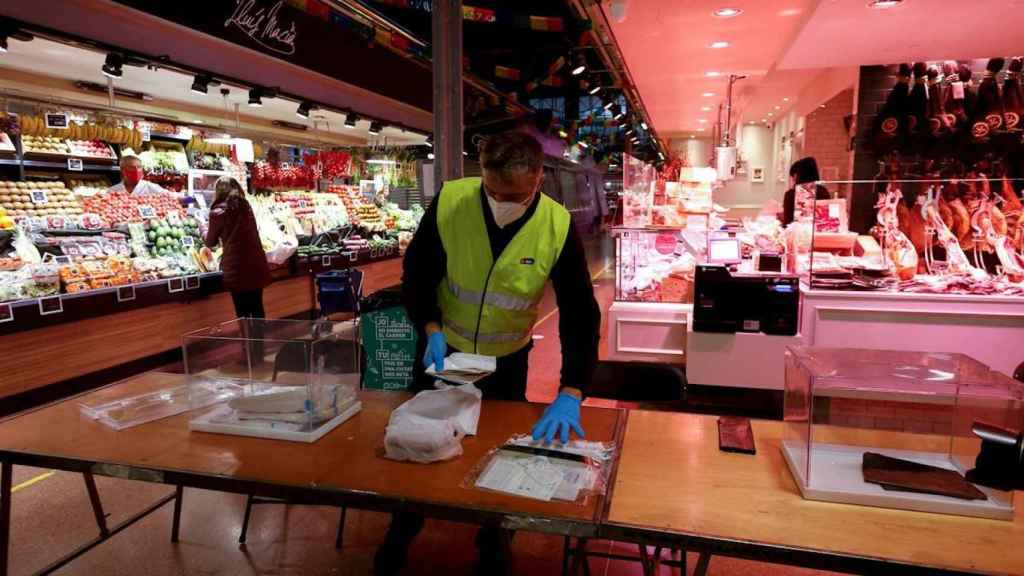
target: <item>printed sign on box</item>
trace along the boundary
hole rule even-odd
[[[361,323],[363,340],[368,360],[363,385],[364,389],[389,390],[405,390],[410,387],[416,360],[416,346],[417,338],[414,326],[402,307],[391,307],[363,314]]]

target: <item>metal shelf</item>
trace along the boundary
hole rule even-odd
[[[34,160],[25,160],[23,164],[25,168],[45,168],[58,169],[68,171],[68,167],[66,162],[57,162]],[[94,164],[89,164],[83,163],[83,171],[119,171],[119,166],[115,164],[106,165]],[[18,161],[14,161],[16,165]]]

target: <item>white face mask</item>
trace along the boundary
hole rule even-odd
[[[502,202],[496,200],[488,194],[486,194],[490,208],[496,224],[501,228],[519,219],[525,214],[533,200],[532,196],[526,204],[515,202]]]

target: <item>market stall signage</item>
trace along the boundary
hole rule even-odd
[[[122,286],[118,287],[117,292],[117,300],[120,304],[120,302],[125,302],[132,301],[136,299],[136,295],[135,288],[132,284],[127,286]]]
[[[181,243],[183,247],[188,248],[193,248],[195,244],[194,238],[191,236],[185,236],[181,238]]]
[[[30,195],[31,201],[35,204],[48,204],[48,198],[45,190],[31,190]]]
[[[291,55],[295,53],[298,33],[295,20],[288,20],[281,12],[284,2],[280,0],[276,2],[263,2],[255,0],[236,0],[236,6],[234,11],[224,24],[225,28],[235,28],[243,33],[253,41],[263,47],[276,53],[284,55]]]
[[[61,113],[53,113],[51,114],[45,114],[45,124],[47,129],[67,129],[69,126],[69,120],[67,114]]]
[[[179,277],[180,278],[172,278],[168,280],[168,292],[171,293],[182,292],[184,289],[184,283],[183,279]]]
[[[189,290],[197,290],[200,286],[200,280],[199,276],[193,275],[185,278],[185,288]]]
[[[13,311],[10,304],[0,304],[0,323],[3,323],[13,321]]]
[[[58,314],[63,312],[62,300],[60,296],[52,296],[38,299],[38,306],[40,316]]]
[[[669,255],[675,252],[677,245],[677,239],[674,233],[668,232],[657,234],[655,242],[655,248],[658,253],[664,255]]]
[[[84,169],[82,160],[78,158],[68,158],[67,162],[68,170],[71,171],[76,171],[80,172]]]
[[[140,217],[144,219],[151,219],[156,217],[156,211],[152,206],[148,205],[138,205],[137,209]]]

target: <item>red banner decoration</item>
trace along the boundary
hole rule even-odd
[[[521,75],[521,71],[515,68],[497,65],[494,70],[495,77],[507,80],[519,81]]]
[[[564,30],[564,24],[562,18],[554,17],[530,16],[529,20],[531,29],[541,31],[549,31],[554,32]]]
[[[469,21],[489,23],[493,23],[497,22],[497,16],[496,11],[489,9],[478,7],[463,5],[463,19]]]

